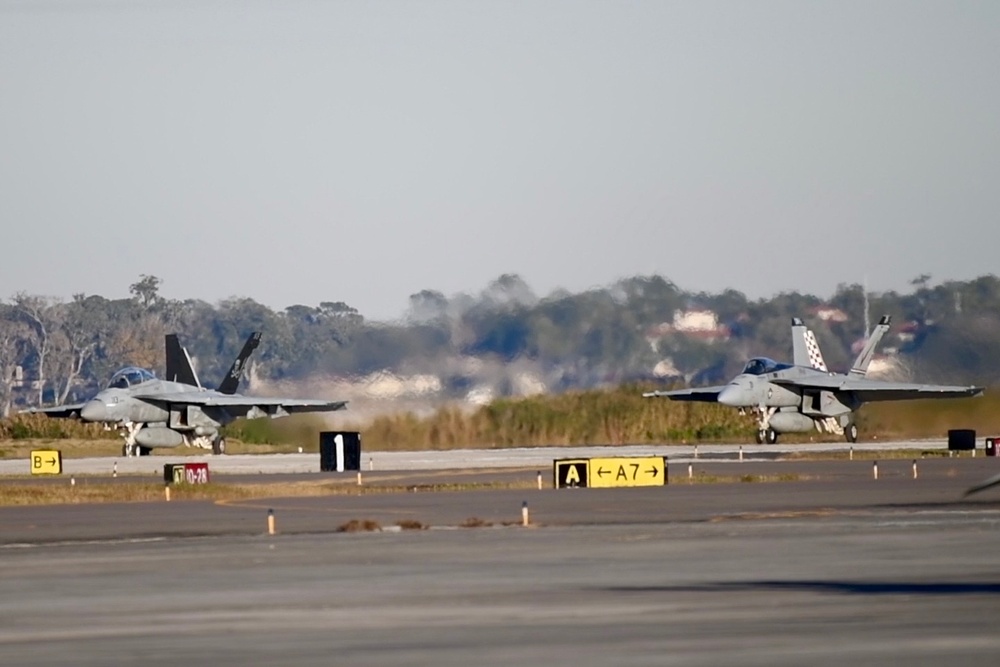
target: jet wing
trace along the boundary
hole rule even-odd
[[[984,387],[966,386],[955,386],[882,382],[866,380],[850,380],[845,383],[844,390],[853,392],[864,402],[934,398],[953,398],[972,397],[980,395],[984,392]]]
[[[39,408],[33,407],[20,411],[27,414],[43,414],[52,418],[78,418],[81,410],[84,405],[83,403]]]
[[[656,391],[644,393],[643,397],[664,397],[679,401],[716,402],[719,394],[726,386],[712,386],[710,387],[696,388],[666,391]]]
[[[224,397],[212,397],[198,404],[202,405],[229,408],[279,408],[289,413],[300,412],[322,412],[339,410],[346,407],[348,401],[328,401],[312,399],[277,398],[242,396],[233,395]],[[178,402],[175,398],[173,402]]]
[[[303,412],[328,412],[344,409],[348,401],[329,401],[313,399],[281,398],[249,396],[236,394],[227,395],[212,391],[186,391],[173,393],[137,393],[132,397],[144,400],[205,407],[220,407],[232,414],[259,416],[280,416]]]
[[[979,396],[983,391],[984,387],[966,386],[955,386],[890,382],[836,375],[821,376],[817,375],[801,379],[771,379],[772,383],[803,389],[812,389],[842,392],[852,392],[863,402],[940,398],[958,398]]]

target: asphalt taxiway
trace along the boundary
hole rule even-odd
[[[432,470],[482,468],[536,467],[544,470],[551,466],[553,459],[620,456],[666,456],[676,463],[710,459],[733,460],[741,451],[746,460],[770,460],[790,452],[819,454],[825,452],[873,452],[890,450],[939,451],[947,450],[947,441],[939,439],[920,440],[870,441],[851,444],[843,442],[763,445],[712,444],[692,445],[683,444],[651,445],[575,446],[488,449],[462,449],[429,451],[363,452],[361,469],[368,471]],[[102,474],[160,474],[164,463],[175,461],[208,461],[215,472],[227,474],[308,473],[320,471],[320,459],[317,453],[212,456],[202,450],[178,447],[162,456],[70,458],[63,459],[63,472],[67,475]],[[28,459],[0,459],[0,476],[25,475],[31,471]]]
[[[877,481],[870,461],[692,461],[692,474],[724,476],[732,483],[683,485],[688,464],[672,465],[665,488],[536,490],[534,468],[383,471],[365,473],[365,484],[391,484],[401,492],[213,503],[196,501],[0,508],[0,663],[23,665],[207,664],[498,665],[538,663],[588,665],[769,665],[996,664],[1000,644],[1000,488],[963,499],[963,490],[998,471],[1000,460],[979,458],[921,460],[914,480],[911,460],[882,460]],[[530,482],[515,490],[426,492],[427,481],[485,476]],[[376,521],[387,530],[373,533],[339,533],[336,529],[352,519]],[[278,534],[267,534],[267,510],[273,510]],[[528,502],[531,527],[520,527],[523,502]],[[796,481],[740,482],[761,475]],[[401,521],[431,526],[426,530],[401,530]]]

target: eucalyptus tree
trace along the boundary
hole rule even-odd
[[[13,297],[13,303],[16,313],[26,325],[29,333],[27,339],[32,350],[34,373],[37,391],[35,402],[36,406],[42,404],[50,361],[48,357],[53,333],[59,328],[59,317],[58,302],[46,297],[20,292]]]
[[[30,332],[22,317],[14,306],[4,303],[0,303],[0,417],[8,417],[13,401],[13,391],[18,381],[16,374],[17,368],[21,365]]]

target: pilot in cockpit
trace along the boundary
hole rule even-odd
[[[132,367],[119,370],[109,381],[108,388],[115,388],[124,389],[155,379],[155,377],[149,370]]]

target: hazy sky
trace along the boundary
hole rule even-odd
[[[659,273],[686,289],[716,291],[732,286],[756,298],[792,288],[828,297],[839,283],[868,281],[871,290],[904,289],[917,274],[931,273],[934,282],[1000,272],[1000,2],[801,2],[693,2],[483,1],[427,2],[0,0],[0,298],[24,291],[67,298],[77,291],[121,298],[141,273],[160,276],[165,297],[209,300],[245,295],[273,307],[344,300],[376,320],[398,317],[419,289],[476,293],[501,273],[518,273],[542,296],[558,286],[576,291],[637,274]]]

